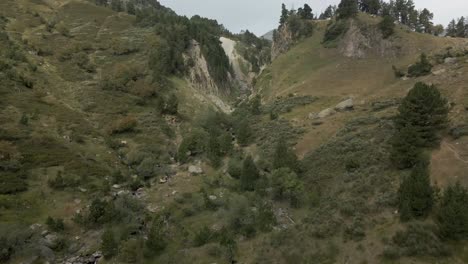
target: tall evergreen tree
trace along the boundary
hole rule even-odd
[[[467,29],[466,27],[465,18],[461,16],[457,23],[455,29],[456,32],[455,37],[463,38],[466,37],[466,33]]]
[[[457,240],[468,239],[468,191],[459,184],[447,188],[444,193],[439,207],[436,213],[436,218],[440,234],[443,238],[448,239]]]
[[[427,33],[432,33],[433,22],[432,22],[434,15],[434,14],[429,11],[429,10],[425,8],[420,12],[419,17],[419,23],[421,26],[422,32]]]
[[[240,186],[242,190],[247,191],[253,191],[255,188],[256,181],[258,180],[259,176],[259,172],[252,157],[248,155],[243,162],[242,170],[240,180]]]
[[[322,20],[331,18],[335,15],[335,11],[336,7],[329,5],[325,10],[318,18]]]
[[[446,32],[447,36],[454,37],[456,37],[457,33],[457,31],[456,26],[457,24],[454,18],[449,24],[447,27]]]
[[[424,160],[418,163],[413,169],[410,175],[404,179],[399,188],[399,206],[400,216],[403,221],[406,221],[415,218],[427,217],[431,211],[434,203],[434,191],[431,185],[429,176],[428,161]]]
[[[275,149],[274,155],[273,158],[273,169],[287,168],[291,169],[293,171],[298,172],[299,168],[299,163],[297,157],[293,151],[289,148],[285,140],[284,139],[280,139]]]
[[[351,18],[356,16],[358,12],[358,1],[356,0],[341,0],[340,5],[339,3],[337,11],[338,19],[346,19]]]
[[[312,8],[307,4],[304,4],[303,12],[301,16],[302,19],[305,19],[310,20],[314,19],[314,16],[312,12]]]
[[[283,2],[282,6],[282,10],[280,20],[280,26],[284,25],[286,22],[289,16],[289,11],[287,9],[285,4]]]
[[[405,169],[413,167],[418,161],[420,159],[421,151],[419,147],[417,147],[421,145],[418,133],[413,126],[409,125],[404,127],[397,131],[392,139],[392,144],[391,159],[393,163],[397,168],[401,169]]]
[[[113,231],[108,229],[103,233],[102,237],[101,250],[103,255],[105,259],[110,259],[117,255],[118,251],[118,244],[115,238]]]
[[[419,81],[403,100],[399,108],[399,113],[395,121],[396,121],[397,129],[400,130],[405,127],[412,126],[417,131],[421,146],[417,147],[433,146],[437,144],[438,142],[437,132],[442,129],[445,128],[448,121],[448,111],[447,100],[443,98],[438,89],[433,85],[428,85]]]

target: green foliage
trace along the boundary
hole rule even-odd
[[[402,221],[406,221],[415,218],[427,217],[431,212],[434,202],[434,191],[431,185],[429,176],[428,161],[420,161],[413,169],[410,175],[404,179],[400,185],[399,193],[399,205],[400,217]]]
[[[468,239],[468,193],[466,189],[459,184],[454,185],[456,186],[449,186],[444,192],[438,209],[436,213],[436,219],[439,229],[439,233],[444,239],[459,240],[464,240]]]
[[[323,43],[329,46],[332,46],[332,43],[346,33],[349,27],[348,22],[345,20],[339,20],[335,21],[330,21],[330,22],[327,27],[326,31],[324,35]]]
[[[313,25],[307,20],[302,19],[299,14],[293,14],[288,17],[287,22],[288,27],[292,34],[294,39],[296,40],[308,37],[312,35],[314,30]]]
[[[429,256],[438,257],[445,257],[451,254],[450,253],[449,249],[433,232],[434,226],[417,223],[412,223],[403,231],[398,231],[392,239],[393,246],[384,252],[384,256],[394,259],[400,257],[425,257]]]
[[[420,57],[420,61],[412,65],[408,68],[408,75],[411,77],[416,77],[425,76],[431,73],[431,72],[433,66],[432,65],[427,58],[426,54],[422,53]]]
[[[23,176],[11,173],[7,173],[3,172],[0,175],[0,194],[14,194],[26,191],[28,189],[28,185]]]
[[[441,129],[445,128],[448,121],[447,117],[448,113],[447,99],[443,98],[438,89],[433,85],[429,85],[419,82],[414,87],[403,100],[399,108],[399,113],[395,120],[398,132],[404,128],[411,126],[415,129],[418,135],[420,145],[416,147],[432,146],[436,145],[439,140],[437,134]]]
[[[358,13],[358,1],[356,0],[341,0],[341,1],[336,12],[337,14],[337,18],[340,19],[346,19],[355,17]]]
[[[393,18],[390,16],[384,16],[382,20],[379,24],[379,27],[382,33],[384,39],[386,39],[393,35],[395,26]]]
[[[168,243],[167,238],[165,227],[165,219],[163,215],[157,215],[154,219],[148,234],[148,238],[145,243],[145,256],[149,257],[150,256],[154,256],[159,254],[166,248]]]
[[[255,187],[256,183],[260,176],[256,165],[251,156],[247,156],[244,160],[243,162],[240,180],[240,185],[242,190],[247,191],[251,191],[255,190]]]
[[[245,146],[249,144],[251,142],[253,134],[252,130],[251,130],[248,118],[246,118],[242,120],[235,126],[235,131],[237,140],[240,145]]]
[[[285,199],[289,200],[291,206],[295,207],[299,207],[304,193],[304,187],[302,183],[294,172],[287,168],[281,168],[273,171],[271,176],[272,180],[272,186],[274,194],[277,199]]]
[[[120,248],[119,256],[120,260],[124,262],[125,263],[141,263],[141,242],[138,240],[134,239],[130,239],[124,242],[123,242]]]
[[[419,160],[422,152],[419,147],[421,143],[418,133],[415,127],[409,125],[404,127],[397,131],[392,139],[391,159],[393,163],[397,168],[401,169],[412,168]]]
[[[118,249],[119,245],[117,239],[116,241],[115,235],[113,231],[109,229],[108,229],[106,230],[105,230],[101,238],[102,242],[101,243],[101,249],[103,256],[107,259],[111,259],[118,254]]]
[[[260,95],[256,95],[250,102],[250,110],[253,115],[257,115],[261,114],[261,99]]]
[[[287,168],[288,168],[293,171],[298,172],[300,171],[299,163],[297,157],[293,151],[289,148],[286,142],[283,138],[281,138],[278,143],[275,149],[275,151],[273,155],[273,160],[272,164],[274,169]]]
[[[46,224],[49,229],[54,232],[60,232],[64,231],[65,227],[63,219],[59,218],[55,219],[49,216],[46,221]]]
[[[228,172],[230,175],[232,177],[239,180],[242,174],[242,159],[241,159],[238,157],[234,157],[230,159],[228,163]]]
[[[213,239],[215,234],[206,226],[204,226],[197,232],[196,233],[194,239],[194,244],[197,248],[198,247],[202,246],[208,243]]]

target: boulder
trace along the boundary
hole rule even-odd
[[[335,106],[335,110],[340,111],[346,111],[353,110],[354,108],[354,103],[353,99],[348,99],[340,103]]]
[[[446,72],[446,69],[438,69],[440,70],[433,71],[432,74],[436,76],[440,75]]]
[[[457,63],[458,59],[457,61],[457,58],[451,57],[447,57],[449,58],[445,58],[444,61],[445,64],[453,64]]]
[[[188,172],[193,175],[198,175],[203,173],[203,169],[199,166],[191,165],[188,168]]]
[[[336,113],[334,109],[328,108],[324,110],[323,110],[316,115],[316,118],[320,118],[319,119],[327,117],[332,115]]]

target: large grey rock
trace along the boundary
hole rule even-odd
[[[445,64],[453,64],[457,63],[458,59],[457,58],[449,57],[447,58],[445,58],[444,61]]]
[[[336,111],[335,110],[331,108],[327,108],[318,113],[311,113],[309,116],[310,119],[320,119],[325,118],[332,115],[336,113]]]
[[[191,165],[188,168],[188,172],[193,175],[198,175],[203,173],[203,169],[199,166]]]
[[[335,106],[335,110],[340,111],[346,111],[353,110],[354,106],[354,102],[353,99],[348,99],[340,103]]]
[[[437,76],[442,74],[446,72],[446,69],[438,69],[440,70],[436,70],[431,73],[436,76]]]

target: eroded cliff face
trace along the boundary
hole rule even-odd
[[[193,86],[199,90],[208,94],[220,95],[220,90],[216,83],[210,74],[207,62],[201,51],[200,45],[196,40],[192,40],[189,48],[186,55],[185,54],[186,63],[189,67],[188,68],[188,78],[190,82]]]
[[[350,19],[349,24],[349,28],[343,37],[338,47],[341,54],[346,57],[355,58],[366,58],[374,56],[383,57],[395,57],[400,55],[401,51],[396,44],[390,40],[392,39],[384,39],[381,32],[377,26],[369,26],[363,27],[358,25],[356,21]]]
[[[274,35],[272,47],[271,52],[271,59],[273,60],[279,56],[281,54],[286,52],[290,49],[294,42],[293,35],[291,31],[287,25],[284,25],[279,28]]]

